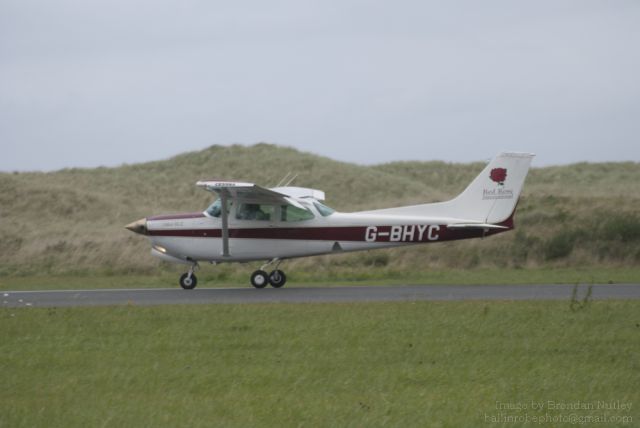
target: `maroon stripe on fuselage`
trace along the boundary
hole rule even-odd
[[[167,220],[188,219],[199,218],[203,218],[206,216],[201,212],[196,212],[194,213],[189,213],[169,215],[164,215],[149,217],[147,219],[148,221]]]
[[[412,243],[446,241],[488,236],[502,232],[507,230],[490,230],[485,233],[479,229],[461,229],[455,230],[449,229],[444,225],[439,225],[437,230],[431,232],[425,231],[421,236],[416,232],[411,236],[402,234],[400,239],[394,239],[391,233],[391,226],[376,226],[376,236],[372,239],[372,234],[368,226],[344,227],[284,228],[247,228],[229,229],[229,238],[238,239],[305,240],[345,241],[362,242],[385,242]],[[159,230],[148,230],[148,235],[155,236],[202,238],[222,238],[221,229],[171,229]]]
[[[229,237],[243,239],[279,239],[302,240],[331,240],[356,241],[364,240],[365,227],[331,227],[319,228],[247,228],[229,229]],[[221,229],[170,229],[168,230],[148,230],[149,235],[154,236],[197,237],[206,237],[219,238],[222,236]]]

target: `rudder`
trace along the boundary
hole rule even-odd
[[[534,155],[529,153],[501,153],[493,159],[460,195],[445,204],[451,204],[451,210],[461,216],[492,224],[501,222],[509,218],[513,212],[519,198]]]

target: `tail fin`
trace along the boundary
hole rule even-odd
[[[502,153],[494,158],[460,195],[445,204],[450,206],[451,214],[456,217],[467,218],[487,223],[499,223],[509,218],[514,210],[522,190],[525,179],[529,170],[531,161],[534,155],[527,153]]]
[[[534,154],[526,153],[502,153],[494,158],[460,195],[450,201],[386,209],[364,212],[368,214],[387,215],[404,215],[408,216],[459,219],[461,223],[468,222],[473,223],[494,224],[503,222],[511,217],[517,203]]]

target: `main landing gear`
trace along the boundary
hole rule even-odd
[[[281,270],[275,269],[271,273],[267,274],[267,272],[260,270],[255,271],[251,276],[251,284],[256,288],[264,288],[269,284],[275,288],[279,288],[283,286],[286,282],[286,277],[285,273]]]
[[[258,270],[254,272],[251,276],[251,284],[256,288],[264,288],[269,284],[275,288],[280,288],[285,285],[287,279],[285,273],[277,268],[282,260],[274,259],[264,265]],[[268,266],[277,261],[276,269],[272,271],[268,274],[264,269]]]

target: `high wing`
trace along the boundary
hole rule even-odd
[[[221,197],[226,194],[227,198],[249,200],[256,203],[273,204],[287,204],[295,206],[304,210],[303,206],[286,194],[259,186],[253,183],[244,182],[213,180],[206,181],[198,181],[196,184],[197,186],[216,193]]]
[[[239,197],[244,199],[248,199],[269,202],[280,202],[285,195],[270,190],[256,185],[252,183],[244,182],[226,181],[213,180],[209,181],[198,181],[196,185],[205,189],[206,190],[218,193],[218,194],[225,193],[235,199]]]

